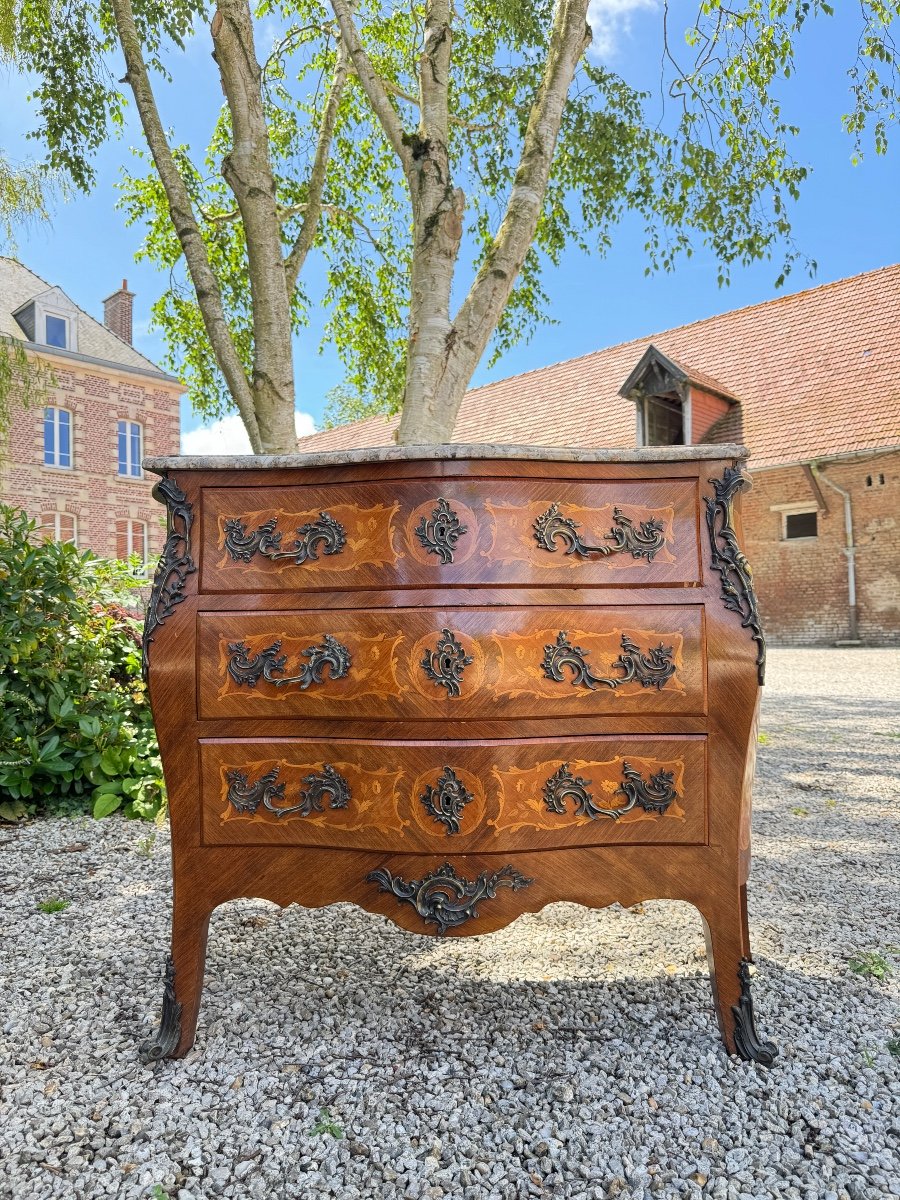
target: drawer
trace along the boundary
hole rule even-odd
[[[598,738],[459,743],[273,739],[261,740],[204,740],[200,742],[203,840],[206,845],[302,845],[444,854],[614,844],[703,844],[706,840],[706,746],[704,737]]]
[[[699,715],[705,713],[705,673],[702,605],[625,607],[507,607],[449,609],[314,610],[301,613],[199,613],[199,712],[202,719],[245,717],[377,719],[432,721],[654,713]]]
[[[488,584],[583,586],[616,584],[634,586],[696,583],[700,580],[697,535],[697,481],[685,478],[656,480],[552,481],[493,479],[401,480],[343,485],[204,489],[200,587],[205,592],[271,592],[285,590]]]

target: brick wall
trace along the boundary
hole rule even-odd
[[[847,566],[842,497],[823,484],[820,489],[829,512],[819,514],[817,537],[784,541],[781,531],[785,505],[817,507],[817,498],[801,466],[751,472],[754,487],[743,496],[743,520],[748,558],[752,568],[766,633],[772,644],[826,645],[849,636]],[[900,644],[900,452],[825,464],[820,473],[851,494],[856,552],[857,596],[860,640],[869,644]]]
[[[77,519],[77,544],[105,557],[116,557],[116,519],[129,518],[147,523],[149,559],[159,554],[165,537],[165,509],[152,499],[151,491],[157,477],[123,478],[118,475],[117,421],[123,418],[143,425],[143,455],[168,455],[180,453],[179,386],[114,369],[68,362],[53,366],[56,381],[43,402],[72,412],[72,469],[45,467],[43,460],[43,405],[29,410],[15,408],[3,466],[0,470],[0,498],[37,518],[44,512],[56,511],[73,514]]]

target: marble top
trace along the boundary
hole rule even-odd
[[[649,463],[725,459],[746,459],[749,453],[745,447],[735,444],[711,444],[691,446],[658,446],[641,448],[593,449],[515,445],[447,443],[423,445],[397,445],[360,449],[277,455],[242,455],[149,457],[143,460],[143,468],[159,475],[170,471],[213,470],[295,469],[368,463],[427,460],[505,459],[589,463]]]

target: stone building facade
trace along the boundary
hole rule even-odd
[[[150,565],[161,550],[165,535],[165,511],[150,495],[156,478],[144,475],[139,463],[145,455],[170,455],[179,453],[181,382],[163,372],[131,345],[133,295],[125,283],[104,301],[104,323],[84,312],[59,288],[51,286],[14,259],[0,258],[0,334],[20,340],[29,356],[48,366],[51,374],[39,407],[16,407],[0,467],[0,500],[22,508],[42,524],[46,536],[71,541],[104,557],[125,557],[134,552]]]
[[[454,441],[523,443],[595,448],[661,444],[739,443],[749,447],[752,488],[742,499],[747,551],[770,643],[822,645],[844,642],[878,645],[900,644],[900,264],[669,330],[472,390],[463,401],[454,433]],[[300,441],[301,451],[390,445],[398,419],[377,417],[322,432]]]

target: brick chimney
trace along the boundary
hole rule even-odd
[[[128,290],[127,279],[123,279],[121,289],[114,292],[104,300],[104,323],[111,331],[128,344],[132,344],[132,311],[134,294]]]

